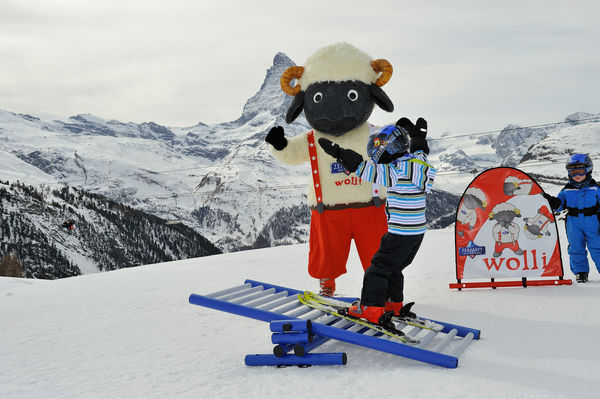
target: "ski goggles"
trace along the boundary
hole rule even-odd
[[[568,172],[569,176],[573,177],[578,176],[583,176],[587,174],[587,169],[585,168],[578,168],[574,169],[569,169]]]

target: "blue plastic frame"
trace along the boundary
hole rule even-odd
[[[423,362],[448,368],[456,368],[459,362],[457,357],[431,351],[424,349],[374,337],[318,323],[312,323],[312,333],[319,336],[333,339],[416,360]],[[263,321],[270,322],[277,320],[290,320],[290,316],[240,305],[201,295],[191,294],[189,298],[189,303]],[[266,289],[275,288],[276,292],[286,291],[292,295],[302,293],[302,291],[246,279],[245,283],[249,283],[253,286],[262,286]],[[474,339],[478,339],[480,335],[478,330],[442,322],[436,322],[443,325],[448,331],[454,327],[458,330],[458,336],[463,336],[470,332],[474,332]],[[274,356],[277,360],[281,358]]]

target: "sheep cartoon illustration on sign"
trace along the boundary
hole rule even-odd
[[[512,175],[507,177],[504,181],[503,190],[505,194],[509,196],[524,195],[529,195],[531,191],[533,186],[533,182],[529,179],[520,179],[517,177]]]
[[[523,218],[525,223],[524,228],[525,236],[530,239],[539,239],[545,236],[550,236],[551,234],[549,228],[555,221],[553,214],[547,206],[541,206],[538,210],[536,215],[532,217],[528,218]]]
[[[521,217],[520,210],[508,201],[495,206],[489,215],[489,219],[496,222],[492,228],[492,236],[495,242],[493,257],[499,257],[505,249],[511,249],[515,254],[519,255],[523,254],[523,250],[519,246],[518,240],[519,236],[519,226],[513,221],[517,217]]]
[[[388,112],[393,111],[393,104],[381,87],[389,81],[392,75],[392,65],[385,59],[373,59],[367,54],[347,43],[339,43],[320,49],[308,58],[303,66],[291,66],[281,76],[281,87],[285,93],[294,97],[286,115],[286,121],[289,125],[303,112],[313,130],[293,137],[285,136],[283,126],[274,126],[268,133],[265,139],[271,146],[271,154],[281,162],[292,165],[299,165],[309,161],[313,184],[309,186],[307,199],[312,211],[310,228],[308,270],[310,275],[320,281],[322,295],[333,296],[335,289],[335,279],[346,272],[346,264],[353,239],[364,270],[370,266],[371,259],[378,249],[381,237],[387,230],[387,218],[384,205],[387,191],[358,178],[348,176],[340,163],[326,154],[316,142],[321,138],[326,138],[344,148],[352,149],[367,159],[367,142],[374,129],[367,121],[376,105]]]
[[[473,230],[477,222],[477,214],[476,210],[479,209],[484,210],[487,206],[487,199],[485,194],[481,189],[474,187],[469,187],[466,191],[460,204],[457,214],[457,234],[462,237],[465,230]]]

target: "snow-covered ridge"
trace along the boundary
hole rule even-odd
[[[547,183],[564,184],[565,178],[564,165],[570,154],[581,152],[589,153],[593,160],[600,155],[600,143],[597,139],[600,126],[600,114],[578,112],[569,115],[561,122],[531,127],[523,127],[510,123],[501,132],[458,137],[446,136],[431,140],[430,147],[432,151],[430,158],[432,163],[441,169],[436,182],[438,188],[460,194],[474,175],[492,167],[501,166],[516,167],[534,176],[544,178]]]
[[[293,136],[310,129],[303,115],[290,125],[285,124],[284,117],[292,98],[281,91],[279,81],[282,71],[295,63],[282,53],[277,53],[258,92],[245,103],[241,116],[234,121],[212,125],[201,123],[186,127],[162,126],[153,122],[139,124],[105,119],[89,114],[82,114],[66,118],[40,118],[36,116],[0,111],[0,141],[3,151],[10,155],[11,161],[0,160],[0,175],[34,184],[60,182],[106,196],[114,200],[164,218],[179,218],[226,251],[303,242],[307,240],[309,213],[304,201],[306,188],[309,183],[308,165],[294,167],[282,164],[273,159],[263,138],[274,125],[284,126],[287,135]],[[428,218],[434,227],[442,227],[451,220],[457,198],[476,172],[498,165],[518,166],[522,160],[532,159],[547,153],[559,155],[564,148],[577,151],[577,142],[567,143],[551,139],[558,134],[575,140],[576,136],[559,133],[564,129],[579,127],[584,135],[596,129],[589,119],[593,114],[578,113],[567,116],[563,125],[540,128],[520,128],[510,124],[499,134],[431,140],[431,161],[440,171],[436,180],[436,190]],[[15,172],[15,160],[28,165],[20,174]],[[551,173],[561,177],[561,168],[554,168]]]

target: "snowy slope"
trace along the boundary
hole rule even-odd
[[[0,150],[1,167],[2,175],[2,179],[12,181],[28,182],[28,184],[41,184],[46,182],[50,183],[54,183],[57,181],[52,176],[41,171],[37,168],[23,161],[12,154],[3,150]]]
[[[481,340],[473,342],[461,357],[458,369],[446,369],[338,342],[329,342],[318,350],[348,353],[348,365],[304,368],[245,367],[243,360],[247,353],[271,353],[269,324],[188,304],[190,293],[206,294],[236,285],[248,278],[301,289],[316,289],[316,282],[306,274],[307,244],[239,252],[51,281],[0,278],[0,312],[3,322],[0,331],[0,397],[5,398],[143,398],[292,398],[312,396],[338,398],[390,397],[425,398],[595,398],[600,364],[600,307],[596,306],[600,291],[600,276],[593,270],[589,284],[572,286],[462,291],[449,291],[448,284],[454,277],[452,229],[429,231],[413,264],[407,270],[406,297],[417,302],[416,310],[423,315],[483,330]],[[339,279],[339,290],[345,295],[358,295],[363,274],[358,257],[353,250],[348,274]],[[567,243],[562,230],[563,255]]]

